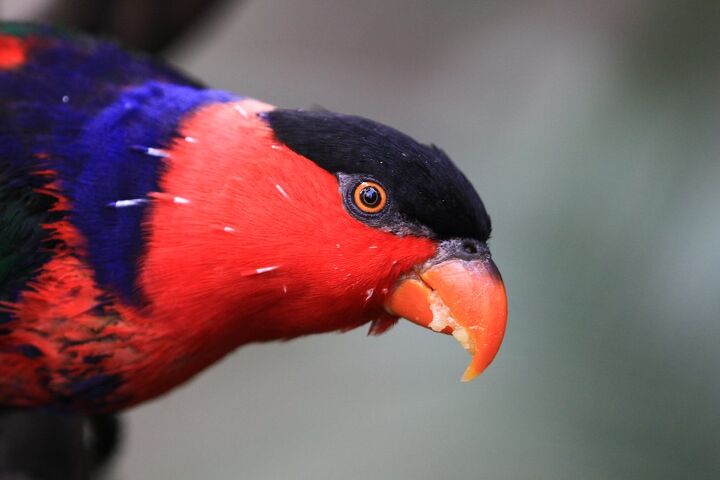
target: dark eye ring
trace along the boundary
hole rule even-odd
[[[354,191],[353,198],[355,204],[362,212],[369,213],[377,213],[383,210],[387,203],[387,196],[383,187],[377,183],[372,181],[363,181],[356,186]]]

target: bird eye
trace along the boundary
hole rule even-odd
[[[362,212],[369,213],[378,213],[386,206],[387,200],[386,192],[382,186],[375,182],[365,181],[358,184],[355,188],[353,197],[355,204]]]

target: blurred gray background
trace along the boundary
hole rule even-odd
[[[287,107],[320,106],[377,119],[444,148],[474,182],[495,221],[492,248],[509,290],[510,314],[506,341],[493,366],[470,385],[458,382],[468,358],[454,341],[404,323],[380,338],[366,338],[364,330],[243,348],[185,387],[128,414],[129,434],[112,479],[584,479],[718,479],[720,468],[720,1],[623,0],[589,1],[250,0],[225,4],[171,50],[170,60],[211,85]],[[41,1],[3,1],[0,15],[32,18]]]

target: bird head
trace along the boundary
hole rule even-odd
[[[487,246],[492,226],[485,207],[469,181],[439,148],[422,144],[394,129],[364,118],[323,111],[285,110],[250,100],[206,105],[182,123],[179,136],[169,150],[161,185],[162,193],[152,207],[148,223],[148,246],[139,280],[155,316],[164,315],[175,323],[174,331],[188,331],[200,346],[208,336],[229,350],[242,343],[289,338],[328,331],[346,330],[371,322],[371,333],[382,333],[401,317],[433,330],[453,335],[474,357],[463,378],[468,381],[484,370],[496,355],[504,333],[507,311],[504,286]]]

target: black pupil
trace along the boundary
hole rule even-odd
[[[366,186],[361,192],[360,197],[363,203],[364,204],[369,207],[375,207],[381,202],[381,197],[379,191],[374,187],[370,186]]]

